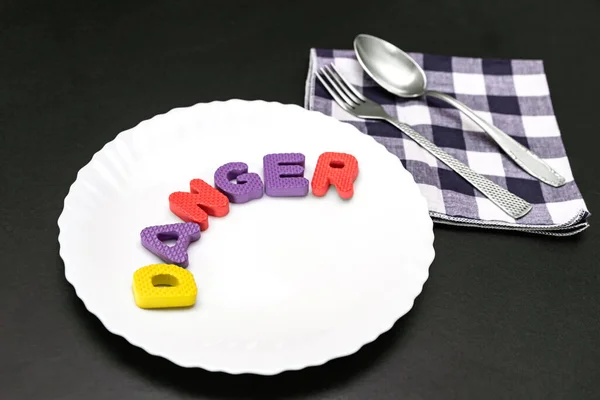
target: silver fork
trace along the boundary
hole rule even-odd
[[[381,105],[374,102],[364,96],[339,73],[333,64],[320,68],[316,76],[340,107],[349,113],[359,118],[381,120],[385,121],[396,127],[430,153],[466,180],[512,218],[518,219],[527,214],[532,208],[531,204],[479,174],[435,145],[406,124],[395,119],[386,112]]]

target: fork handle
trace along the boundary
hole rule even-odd
[[[498,128],[490,124],[481,118],[468,107],[454,98],[444,93],[433,91],[427,91],[425,94],[442,100],[453,106],[466,115],[489,135],[510,158],[526,172],[543,182],[552,186],[557,187],[564,185],[566,181],[564,177],[559,174],[544,161],[535,154]]]
[[[392,118],[387,118],[386,121],[396,127],[434,156],[445,164],[462,177],[487,197],[502,210],[514,219],[520,218],[527,214],[532,208],[531,204],[498,185],[490,180],[474,171],[466,165],[439,148],[408,125]]]

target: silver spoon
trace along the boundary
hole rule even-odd
[[[359,62],[362,67],[372,79],[389,92],[398,96],[406,98],[412,98],[422,96],[431,96],[447,102],[465,114],[479,126],[524,170],[541,181],[555,187],[565,185],[565,179],[540,158],[498,128],[488,123],[477,115],[468,107],[451,96],[437,91],[427,90],[427,82],[425,72],[410,56],[392,44],[374,36],[361,34],[354,39],[354,49]]]

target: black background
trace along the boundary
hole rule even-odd
[[[64,278],[64,266],[58,254],[56,222],[65,196],[79,169],[108,141],[140,121],[175,107],[219,99],[261,99],[301,105],[310,47],[349,48],[356,33],[369,33],[386,38],[406,50],[452,55],[544,59],[555,109],[576,179],[592,212],[599,210],[598,160],[600,4],[594,0],[549,1],[515,0],[490,1],[474,0],[434,1],[430,0],[259,2],[156,1],[152,2],[69,1],[0,1],[0,191],[2,275],[0,294],[0,399],[227,399],[231,398],[398,399],[502,398],[583,399],[600,397],[599,232],[592,217],[592,228],[577,237],[562,239],[436,226],[436,258],[430,270],[431,276],[411,312],[390,331],[354,355],[299,372],[289,372],[275,377],[233,376],[179,368],[165,360],[151,356],[109,333],[84,307]]]

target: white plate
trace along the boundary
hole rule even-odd
[[[425,201],[410,174],[403,167],[398,159],[381,145],[352,126],[297,106],[255,101],[230,100],[176,109],[139,124],[105,145],[79,173],[66,198],[59,224],[60,253],[65,263],[65,275],[89,311],[96,315],[109,331],[148,351],[182,366],[232,373],[272,374],[322,364],[332,359],[351,354],[392,327],[396,320],[409,311],[428,276],[428,269],[434,257],[432,224]],[[209,228],[189,249],[190,263],[188,270],[194,274],[198,288],[197,305],[187,310],[142,310],[135,305],[132,293],[132,275],[137,268],[161,261],[141,246],[139,234],[144,227],[181,221],[169,211],[168,197],[171,192],[189,190],[189,180],[199,177],[212,184],[214,171],[225,162],[242,161],[262,176],[262,158],[266,153],[299,152],[306,154],[306,177],[310,180],[319,155],[324,151],[347,152],[357,157],[360,170],[352,200],[343,202],[332,188],[325,197],[283,198],[264,197],[245,204],[231,204],[230,213],[222,218],[209,217]]]

